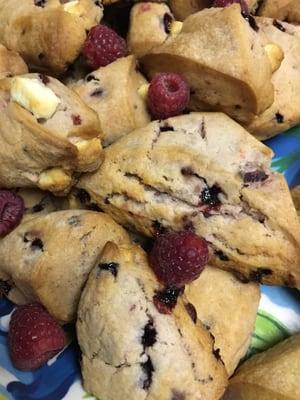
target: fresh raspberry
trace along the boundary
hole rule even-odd
[[[246,1],[245,3],[245,0],[214,0],[213,5],[213,7],[226,7],[236,3],[240,4],[242,12],[243,12],[248,15],[249,11]]]
[[[126,41],[113,30],[105,25],[97,25],[91,29],[84,44],[82,52],[91,68],[96,69],[102,66],[106,66],[114,61],[118,58],[123,57],[127,55],[127,48]]]
[[[7,190],[0,190],[0,237],[4,236],[11,232],[20,222],[22,218],[24,211],[24,202],[22,197],[11,191]]]
[[[156,119],[164,119],[178,115],[185,109],[188,104],[190,97],[190,90],[187,83],[180,75],[173,73],[160,73],[153,78],[150,84],[148,94],[148,106],[152,116]]]
[[[150,264],[160,282],[168,287],[175,287],[179,288],[192,281],[198,278],[208,261],[209,253],[207,243],[204,239],[199,237],[190,231],[184,231],[180,232],[171,232],[160,235],[156,240],[149,256]]]
[[[33,303],[17,307],[13,313],[9,324],[8,341],[11,358],[14,366],[19,369],[24,370],[30,370],[37,369],[59,352],[65,346],[65,337],[63,329],[59,325],[40,303]]]

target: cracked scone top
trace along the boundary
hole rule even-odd
[[[270,79],[272,75],[270,62],[264,49],[264,45],[258,34],[256,25],[250,24],[242,15],[239,3],[225,8],[214,8],[206,9],[190,16],[184,21],[180,32],[175,35],[171,35],[160,45],[155,47],[140,59],[147,74],[151,77],[160,72],[173,72],[181,74],[187,81],[191,88],[191,95],[190,108],[196,111],[201,110],[207,110],[222,111],[241,122],[248,123],[272,104],[274,97],[274,89]]]
[[[101,2],[98,7],[93,0],[77,0],[73,1],[47,0],[40,1],[36,0],[0,0],[0,43],[12,50],[19,52],[21,55],[30,66],[42,70],[51,71],[56,74],[60,73],[66,70],[71,63],[76,59],[80,52],[86,36],[86,32],[93,26],[98,24],[102,17],[103,12]]]
[[[195,325],[180,298],[171,315],[160,314],[153,302],[153,296],[161,288],[152,272],[148,266],[146,252],[135,246],[118,246],[109,242],[105,247],[98,264],[91,273],[80,300],[77,323],[77,334],[82,353],[82,372],[85,389],[96,396],[108,400],[118,400],[129,399],[134,400],[175,399],[196,400],[200,399],[215,400],[220,398],[227,382],[224,366],[213,346],[213,340],[202,324]]]
[[[63,323],[72,322],[76,317],[77,307],[82,289],[87,279],[89,273],[96,264],[102,250],[107,241],[112,241],[116,243],[129,244],[130,240],[125,230],[117,224],[107,214],[83,210],[68,210],[54,212],[27,220],[20,225],[0,242],[0,279],[11,282],[11,289],[8,294],[8,298],[19,305],[35,301],[42,303],[55,318]]]
[[[80,179],[78,186],[88,192],[93,200],[114,217],[120,223],[131,226],[147,235],[155,235],[158,230],[170,229],[174,230],[191,229],[208,241],[211,251],[211,264],[233,271],[243,279],[253,281],[297,287],[300,283],[299,264],[300,227],[296,212],[285,180],[283,176],[270,170],[272,151],[253,137],[239,125],[222,113],[192,113],[162,121],[155,121],[145,127],[134,131],[105,149],[105,159],[99,170]]]
[[[78,172],[91,171],[97,168],[101,161],[102,146],[99,137],[101,132],[97,114],[84,103],[78,95],[54,78],[40,74],[29,74],[1,80],[0,85],[0,153],[1,157],[0,172],[0,185],[7,188],[26,187],[38,186],[40,189],[47,190],[57,193],[64,193],[69,190],[73,182],[72,177],[74,171]]]
[[[300,123],[300,28],[288,23],[276,21],[270,18],[258,17],[256,20],[259,27],[259,33],[266,36],[269,41],[276,44],[283,50],[284,58],[279,68],[272,74],[272,81],[275,90],[274,101],[270,107],[254,119],[251,124],[246,127],[247,130],[261,140],[269,138],[287,130],[292,127]]]
[[[138,90],[141,86],[148,83],[141,73],[137,71],[137,62],[134,56],[130,56],[120,58],[108,65],[90,73],[83,79],[69,85],[82,99],[87,105],[97,112],[101,127],[101,138],[104,146],[108,145],[135,129],[144,126],[151,121],[148,113],[145,100],[139,95]]]

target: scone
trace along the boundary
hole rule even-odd
[[[201,399],[216,400],[220,398],[227,383],[225,368],[213,346],[213,341],[205,327],[199,324],[195,325],[179,297],[176,306],[169,314],[162,314],[155,299],[164,294],[154,275],[148,266],[146,254],[136,246],[117,246],[111,242],[105,246],[102,256],[91,273],[80,300],[77,323],[77,334],[82,353],[82,371],[84,387],[90,393],[101,399],[110,400],[176,399],[195,400]]]
[[[200,320],[206,327],[213,336],[215,340],[215,348],[219,349],[220,356],[224,363],[229,376],[232,375],[239,362],[245,355],[249,347],[254,329],[260,297],[260,290],[258,285],[254,283],[242,283],[232,274],[213,267],[207,266],[201,274],[199,278],[186,286],[183,296],[184,302],[188,310],[195,319],[195,321]]]
[[[259,6],[258,15],[277,19],[294,23],[300,23],[300,7],[299,0],[263,0]]]
[[[126,244],[130,242],[126,232],[107,215],[103,213],[81,210],[70,210],[54,212],[34,218],[22,223],[0,242],[0,278],[5,281],[11,281],[12,287],[8,295],[9,299],[19,304],[37,301],[43,304],[54,317],[63,323],[72,322],[76,317],[77,307],[81,292],[90,271],[95,265],[103,248],[107,241]]]
[[[300,335],[298,334],[287,339],[264,352],[253,356],[240,367],[235,375],[231,380],[223,400],[299,400],[300,396],[300,387],[299,383],[300,371]]]
[[[299,215],[300,215],[300,185],[294,187],[291,191],[292,198],[296,209]]]
[[[103,163],[96,173],[86,175],[79,180],[78,187],[86,190],[94,202],[109,213],[120,223],[133,226],[137,230],[150,236],[164,230],[174,230],[191,229],[206,239],[211,249],[211,264],[235,272],[241,279],[259,282],[297,287],[300,283],[300,226],[287,184],[283,176],[270,170],[272,151],[257,140],[229,117],[220,113],[192,113],[160,121],[154,121],[146,127],[136,130],[106,149]]]
[[[274,90],[271,81],[272,72],[270,62],[258,33],[254,18],[249,16],[249,21],[242,16],[239,3],[225,8],[214,8],[206,9],[190,16],[183,23],[181,32],[176,35],[169,35],[168,39],[160,46],[153,48],[151,52],[142,57],[141,61],[150,78],[159,72],[175,72],[184,76],[191,88],[191,97],[190,108],[195,111],[212,110],[222,111],[241,122],[248,123],[272,104],[274,97]]]
[[[27,66],[24,61],[19,54],[13,51],[7,49],[7,48],[0,44],[0,79],[17,75],[24,74],[28,72],[28,70]]]
[[[294,126],[300,123],[300,28],[293,25],[268,18],[256,18],[257,22],[260,29],[260,33],[266,36],[269,41],[276,44],[283,50],[284,58],[278,70],[273,73],[272,77],[272,81],[275,91],[274,103],[266,110],[254,119],[250,125],[245,128],[261,140],[266,139],[285,131]]]
[[[213,0],[169,0],[169,4],[172,11],[174,15],[177,20],[182,21],[188,17],[188,16],[201,10],[205,8],[209,8],[211,5]]]
[[[41,70],[50,71],[57,74],[63,72],[77,57],[85,40],[87,32],[91,27],[98,24],[102,17],[103,12],[101,3],[90,0],[77,0],[71,1],[49,0],[21,0],[0,0],[0,42],[8,48],[18,52],[31,67]]]
[[[142,2],[134,5],[131,10],[129,28],[127,40],[130,52],[139,58],[151,51],[155,47],[162,44],[167,38],[170,32],[171,24],[174,19],[169,7],[165,3]]]
[[[66,87],[56,79],[40,74],[29,74],[12,78],[8,78],[0,81],[0,154],[1,158],[0,169],[0,185],[7,188],[28,187],[37,187],[57,193],[63,193],[69,190],[72,184],[72,172],[92,171],[98,167],[101,161],[101,142],[98,138],[101,132],[97,114],[84,103],[76,93]]]
[[[85,103],[97,112],[101,127],[101,136],[104,147],[135,129],[147,125],[150,121],[150,117],[147,111],[146,103],[142,96],[139,95],[138,90],[141,86],[147,83],[144,77],[137,70],[137,65],[134,56],[130,56],[118,59],[105,67],[102,67],[86,76],[86,78],[70,86],[82,99]]]

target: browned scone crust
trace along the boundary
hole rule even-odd
[[[242,283],[230,273],[207,265],[198,279],[186,286],[183,296],[184,302],[191,314],[195,316],[196,321],[200,320],[214,337],[215,341],[214,347],[219,349],[220,355],[224,363],[229,376],[232,375],[239,362],[245,355],[249,347],[254,329],[260,297],[260,292],[259,285],[252,283]]]
[[[294,187],[291,191],[292,198],[296,209],[299,215],[300,215],[300,185]]]
[[[84,103],[78,95],[54,78],[39,74],[29,74],[21,76],[30,79],[37,79],[53,91],[61,101],[51,118],[43,120],[39,120],[30,112],[12,100],[10,90],[14,78],[8,78],[0,81],[0,106],[1,110],[0,117],[0,185],[7,188],[28,187],[38,186],[42,189],[58,193],[62,193],[69,190],[72,183],[72,173],[76,171],[81,172],[94,170],[100,165],[102,151],[101,142],[98,137],[101,132],[97,114]],[[65,176],[61,182],[55,179],[52,183],[41,178],[43,173],[55,167],[62,169]]]
[[[88,106],[95,110],[98,115],[101,127],[101,137],[103,145],[106,146],[135,129],[147,125],[150,121],[145,100],[139,95],[138,90],[142,85],[147,84],[147,81],[137,69],[136,59],[131,55],[127,57],[120,58],[105,67],[102,67],[86,76],[85,79],[81,80],[70,86],[82,99]]]
[[[288,23],[276,21],[270,18],[256,18],[261,34],[266,35],[269,42],[274,43],[280,47],[284,53],[284,58],[278,70],[273,73],[272,77],[272,81],[275,91],[274,103],[266,110],[254,119],[251,124],[246,128],[259,139],[263,140],[285,131],[294,126],[300,123],[300,28]]]
[[[116,243],[129,244],[129,238],[125,230],[119,226],[107,215],[103,213],[83,210],[68,210],[55,212],[28,220],[20,225],[0,242],[0,276],[5,280],[12,280],[13,288],[7,296],[16,303],[26,303],[34,301],[40,301],[54,317],[63,323],[72,322],[76,317],[77,307],[82,289],[91,270],[96,264],[102,250],[107,241],[112,241]]]
[[[169,0],[169,4],[172,11],[176,19],[182,21],[188,17],[188,16],[201,10],[205,8],[207,8],[211,6],[213,0]]]
[[[24,61],[19,54],[14,51],[9,50],[4,46],[0,44],[0,79],[17,75],[24,74],[28,72],[28,70],[27,66]]]
[[[277,19],[293,23],[300,23],[300,7],[299,0],[263,0],[260,6],[258,11],[258,15]]]
[[[212,110],[224,112],[241,122],[250,123],[254,117],[262,112],[271,105],[274,99],[274,89],[270,79],[272,75],[270,62],[264,49],[264,45],[258,34],[241,14],[240,5],[234,3],[231,7],[206,9],[190,16],[183,23],[181,32],[177,35],[169,35],[168,39],[161,45],[153,48],[151,52],[142,57],[141,61],[150,77],[159,72],[174,72],[182,74],[190,84],[191,90],[191,99],[189,107],[195,111]]]
[[[193,113],[161,121],[154,121],[146,127],[135,131],[124,137],[105,150],[105,160],[97,172],[83,176],[77,186],[88,191],[92,199],[121,223],[130,225],[146,235],[155,235],[158,230],[169,229],[173,230],[192,229],[208,241],[212,254],[211,263],[221,268],[234,271],[243,279],[271,284],[276,284],[297,287],[300,283],[299,261],[300,257],[300,226],[287,184],[282,175],[271,171],[270,167],[272,151],[257,140],[229,117],[220,113]]]
[[[299,400],[300,396],[300,387],[299,383],[300,369],[300,334],[291,337],[262,353],[253,356],[240,367],[235,375],[230,381],[227,391],[222,399],[229,400]]]
[[[167,4],[161,3],[161,4],[150,2],[141,2],[133,6],[130,13],[130,21],[127,39],[128,47],[130,52],[139,58],[148,53],[157,46],[162,44],[167,38],[170,31],[170,24],[174,18]]]
[[[98,23],[101,19],[103,11],[101,7],[97,6],[93,0],[79,0],[80,7],[80,11],[78,15],[65,11],[63,2],[56,0],[41,1],[25,0],[0,0],[0,42],[8,48],[18,52],[31,67],[55,73],[62,73],[76,59],[80,52],[86,36],[86,31]]]
[[[118,246],[109,242],[104,249],[100,262],[92,271],[82,294],[78,311],[77,328],[78,339],[82,352],[82,372],[85,389],[99,398],[110,400],[142,400],[175,399],[196,400],[200,399],[215,400],[220,398],[228,382],[224,366],[213,348],[213,340],[203,325],[195,325],[180,298],[171,315],[161,314],[153,303],[153,297],[157,291],[162,289],[148,265],[146,253],[136,246]]]

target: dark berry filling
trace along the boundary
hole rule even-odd
[[[43,84],[46,85],[50,82],[50,81],[49,77],[44,74],[39,74],[39,77]]]
[[[73,124],[76,126],[81,125],[82,121],[80,115],[73,115],[71,116],[72,118]]]
[[[143,372],[146,376],[146,377],[143,382],[143,384],[142,386],[144,390],[148,390],[150,387],[152,383],[152,377],[154,370],[154,369],[150,356],[148,356],[148,358],[146,362],[145,363],[141,363],[141,365]]]
[[[272,275],[273,271],[271,269],[267,268],[258,268],[257,270],[253,271],[250,272],[249,276],[249,280],[255,282],[261,283],[264,277]]]
[[[34,5],[40,7],[44,8],[47,1],[48,0],[34,0]]]
[[[156,292],[156,293],[153,297],[153,301],[158,311],[163,314],[171,314],[172,310],[176,306],[178,297],[183,293],[183,288],[169,287],[162,290]]]
[[[274,26],[278,29],[283,32],[286,32],[286,30],[282,24],[278,21],[275,19],[273,21],[273,26]]]
[[[225,261],[229,261],[229,259],[227,255],[225,254],[220,250],[215,250],[214,253],[220,260]]]
[[[196,323],[197,321],[197,313],[196,309],[192,303],[187,303],[186,305],[185,303],[185,308],[193,322]]]
[[[281,113],[277,112],[275,115],[275,118],[278,124],[280,124],[284,123],[284,117]]]
[[[119,266],[119,264],[114,262],[109,262],[111,263],[102,263],[98,265],[98,267],[100,270],[104,270],[108,271],[115,277],[117,277]]]
[[[44,245],[41,239],[37,238],[35,238],[31,243],[30,248],[32,249],[30,250],[36,251],[34,250],[39,250],[43,252],[44,250]]]
[[[268,176],[264,171],[260,170],[257,170],[253,171],[247,172],[243,174],[243,179],[244,183],[252,183],[263,182],[268,179]]]
[[[171,31],[171,24],[173,20],[172,16],[168,13],[165,13],[163,19],[164,28],[166,33],[169,34]]]
[[[22,197],[11,191],[7,190],[0,190],[0,237],[4,236],[11,232],[20,222],[23,216],[24,210],[24,202]]]
[[[260,31],[259,30],[259,28],[257,24],[255,19],[250,13],[242,12],[242,15],[249,24],[252,29],[256,32]]]
[[[156,330],[153,325],[153,321],[151,318],[147,324],[146,324],[144,328],[144,332],[142,338],[142,344],[145,348],[153,346],[156,342],[157,331]]]

